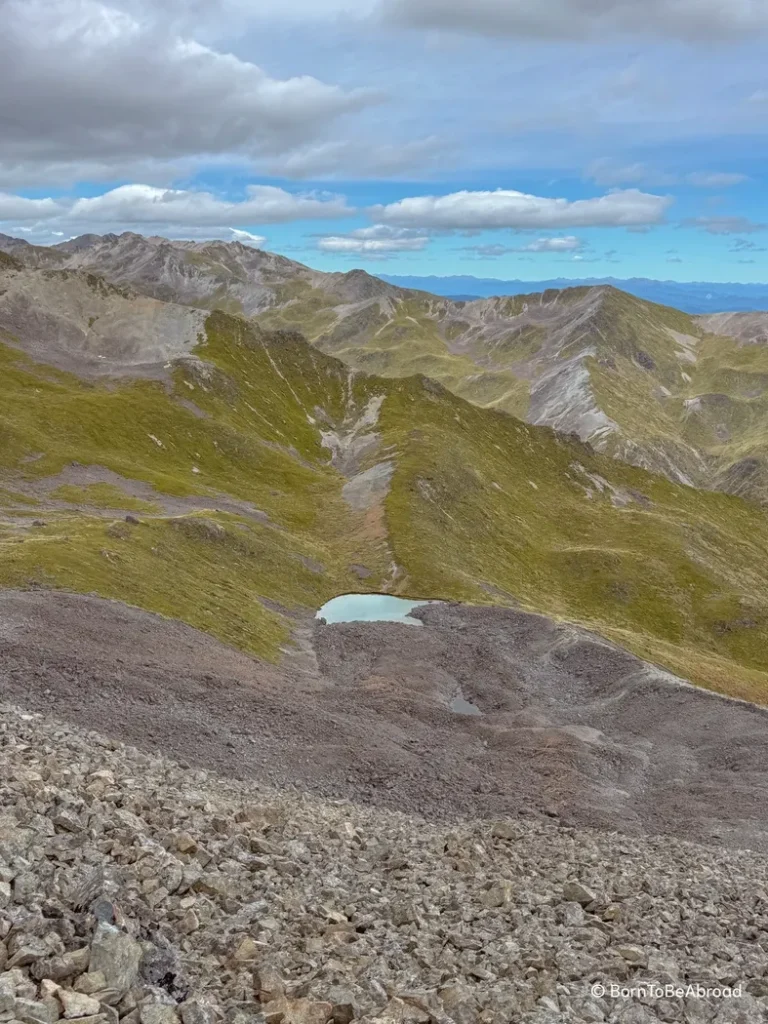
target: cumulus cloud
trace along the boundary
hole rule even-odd
[[[418,28],[475,33],[493,36],[534,37],[561,39],[599,38],[618,33],[705,41],[754,35],[768,30],[768,8],[762,0],[623,0],[380,0],[380,14],[385,20]]]
[[[2,0],[3,31],[0,35],[0,95],[13,98],[12,116],[4,117],[1,164],[6,168],[54,165],[120,167],[142,161],[171,161],[190,156],[278,156],[316,140],[341,115],[360,110],[381,98],[368,90],[347,90],[306,75],[280,79],[249,62],[177,34],[174,25],[96,0]]]
[[[243,244],[253,246],[257,248],[262,248],[267,241],[266,237],[255,235],[247,231],[239,229],[231,229],[232,241],[237,241]]]
[[[328,253],[349,254],[362,254],[378,256],[403,252],[421,252],[429,242],[429,237],[423,233],[408,229],[398,229],[378,224],[369,227],[357,229],[345,235],[328,236],[318,239],[317,246],[320,250]]]
[[[520,251],[531,252],[561,252],[574,251],[580,249],[583,243],[580,239],[574,236],[567,236],[563,237],[558,237],[540,238],[523,247]]]
[[[374,207],[372,212],[376,219],[389,225],[444,230],[527,229],[558,229],[580,227],[628,227],[662,223],[672,201],[671,197],[648,194],[635,189],[610,192],[598,198],[571,201],[561,198],[540,197],[515,191],[499,189],[495,191],[463,191],[443,196],[422,196],[406,198],[388,205]]]
[[[43,245],[63,235],[70,236],[90,232],[145,230],[168,237],[197,239],[218,238],[239,240],[247,244],[262,246],[266,239],[247,230],[243,225],[286,223],[290,221],[332,219],[348,216],[356,212],[348,206],[344,197],[328,193],[293,194],[274,186],[254,185],[247,189],[246,198],[238,201],[225,200],[207,192],[176,189],[163,189],[147,185],[133,184],[118,187],[98,196],[72,200],[28,199],[0,192],[0,230],[13,234],[22,231]]]
[[[7,221],[11,220],[18,221],[40,220],[61,215],[64,211],[64,207],[56,201],[50,198],[38,199],[29,199],[6,193],[0,193],[0,221]]]
[[[299,220],[333,218],[353,213],[342,196],[309,194],[297,196],[275,186],[254,185],[247,188],[247,199],[240,201],[225,201],[207,192],[159,188],[137,184],[122,186],[96,197],[76,200],[66,214],[69,220],[87,223],[112,223],[150,225],[170,223],[198,226],[218,226],[248,224],[270,224]]]

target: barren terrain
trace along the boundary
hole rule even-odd
[[[0,594],[0,699],[60,717],[125,742],[227,775],[423,814],[430,819],[528,815],[640,834],[665,834],[727,845],[768,849],[764,794],[768,785],[768,711],[693,688],[584,631],[513,610],[436,604],[416,610],[424,628],[388,623],[322,625],[303,620],[296,623],[297,644],[277,667],[259,662],[187,626],[98,598],[40,591]],[[450,706],[458,695],[478,705],[482,716],[457,715]]]

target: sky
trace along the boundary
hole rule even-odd
[[[645,277],[682,281],[768,282],[768,0],[259,0],[0,0],[0,232],[51,245],[79,234],[131,231],[174,238],[233,240],[269,249],[322,270],[363,269],[395,275],[463,275],[532,281],[557,277]]]

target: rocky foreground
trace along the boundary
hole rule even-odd
[[[675,840],[643,840],[534,822],[498,821],[447,828],[382,810],[367,810],[223,779],[0,704],[0,1022],[107,1024],[398,1024],[473,1024],[684,1021],[750,1024],[768,1019],[768,864],[759,854],[700,847]],[[681,994],[622,995],[610,987],[637,988],[645,982],[680,988]],[[700,993],[734,987],[733,998]]]

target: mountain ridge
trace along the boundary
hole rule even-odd
[[[201,311],[169,304],[80,270],[29,270],[11,259],[0,271],[0,436],[0,586],[90,592],[175,618],[264,659],[301,658],[301,623],[332,596],[358,590],[516,607],[575,622],[686,678],[732,695],[761,699],[768,690],[768,577],[768,521],[761,509],[736,497],[683,487],[595,451],[589,443],[469,402],[423,374],[390,379],[355,371],[290,330],[272,331],[243,316],[208,310],[194,344],[158,352],[148,330],[160,305],[171,318],[197,317]],[[91,355],[108,357],[115,372],[96,374],[51,367],[57,352],[70,351],[74,308]],[[19,288],[29,310],[41,310],[34,329],[14,333]],[[94,307],[110,328],[94,335]],[[125,339],[147,346],[144,359]],[[355,291],[367,278],[350,279]]]
[[[382,273],[381,278],[402,287],[428,291],[449,298],[471,300],[498,295],[515,295],[576,286],[596,286],[609,284],[642,299],[678,308],[692,315],[722,312],[757,312],[768,311],[768,283],[745,284],[738,282],[677,281],[668,279],[599,277],[536,279],[530,280],[475,277],[471,275],[394,275]]]
[[[693,317],[681,311],[640,300],[609,285],[573,287],[511,297],[498,296],[466,302],[403,289],[359,270],[328,274],[240,243],[175,241],[126,233],[76,238],[47,250],[43,258],[27,243],[0,242],[0,247],[35,266],[54,258],[61,269],[84,269],[159,300],[246,315],[267,329],[299,331],[314,345],[358,370],[395,378],[422,373],[479,406],[504,410],[533,423],[575,433],[604,452],[692,486],[729,490],[762,501],[768,501],[768,350],[761,343],[768,334],[768,313]]]

